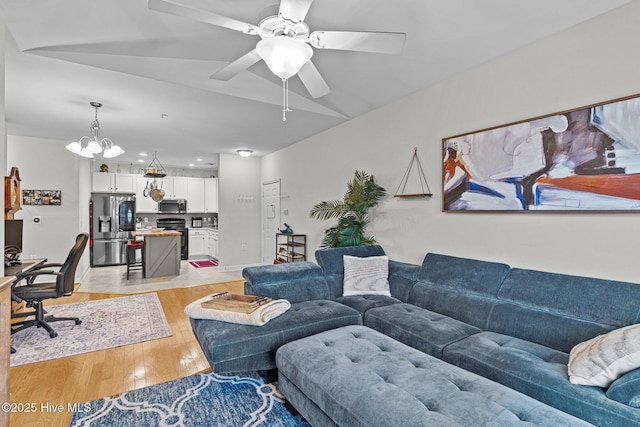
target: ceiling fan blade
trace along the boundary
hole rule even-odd
[[[314,0],[281,0],[279,11],[279,15],[283,18],[290,21],[297,23],[304,21],[308,11],[313,1]]]
[[[313,98],[318,98],[326,95],[330,93],[330,89],[313,63],[309,59],[303,66],[298,73],[298,76]]]
[[[148,0],[148,7],[149,9],[179,16],[214,25],[242,32],[246,34],[258,34],[258,28],[257,26],[207,11],[186,6],[167,0]]]
[[[406,33],[382,32],[360,32],[338,31],[315,31],[309,35],[310,42],[313,47],[321,49],[328,49],[345,50],[369,52],[393,54],[397,54],[401,52],[404,46],[406,38]]]
[[[247,69],[256,63],[261,59],[256,50],[253,50],[248,53],[237,59],[221,69],[214,73],[210,78],[218,80],[225,80],[225,81],[230,79],[240,72]]]

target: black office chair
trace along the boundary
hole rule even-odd
[[[11,318],[19,318],[31,316],[35,316],[35,319],[20,321],[12,324],[11,335],[32,326],[41,327],[48,331],[51,338],[55,338],[57,334],[48,323],[58,321],[75,321],[76,325],[82,324],[80,318],[57,318],[53,316],[44,317],[45,311],[43,307],[43,300],[72,295],[74,289],[76,268],[87,244],[89,237],[87,233],[81,233],[77,237],[74,245],[64,263],[47,263],[34,270],[16,275],[12,288],[12,300],[19,303],[25,301],[27,307],[33,308],[35,311],[13,313]],[[55,275],[55,283],[33,283],[38,276]],[[25,285],[18,285],[23,280],[27,281]],[[51,270],[54,267],[60,267],[58,271]]]

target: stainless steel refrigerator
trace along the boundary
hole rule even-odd
[[[135,194],[92,193],[89,210],[91,227],[90,238],[90,258],[92,267],[99,266],[122,265],[126,263],[126,241],[131,238],[131,232],[135,230],[136,225]]]

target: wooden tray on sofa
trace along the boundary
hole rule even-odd
[[[272,301],[272,298],[249,295],[244,295],[230,294],[227,292],[212,295],[210,299],[201,303],[202,308],[230,311],[244,313],[251,313],[260,307],[260,306]]]

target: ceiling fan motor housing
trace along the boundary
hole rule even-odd
[[[278,15],[270,16],[262,20],[259,24],[259,34],[262,39],[285,35],[290,37],[302,39],[307,39],[310,33],[308,25],[303,22],[293,22],[285,19]]]

